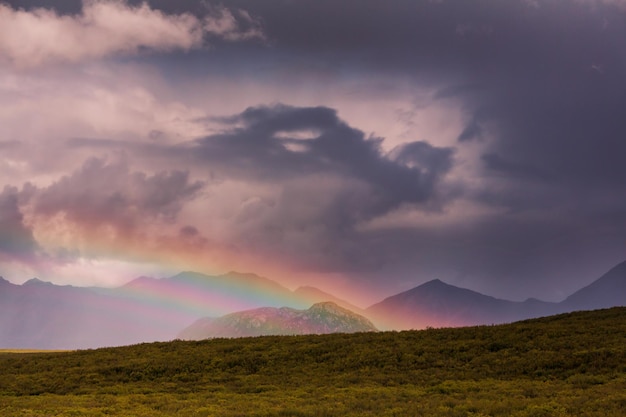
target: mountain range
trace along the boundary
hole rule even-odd
[[[57,285],[34,278],[21,285],[15,285],[0,277],[0,348],[71,349],[126,345],[144,342],[171,340],[183,329],[202,317],[218,317],[239,311],[265,307],[288,307],[296,309],[305,309],[318,302],[331,301],[358,314],[361,310],[344,300],[312,287],[303,287],[292,291],[271,280],[256,275],[233,272],[217,276],[208,275],[192,272],[183,272],[172,277],[160,279],[148,277],[140,277],[118,288],[87,288]]]
[[[364,313],[383,329],[421,329],[427,327],[455,327],[488,324],[498,324],[573,311],[598,309],[626,305],[626,262],[622,262],[589,285],[579,290],[561,302],[547,302],[531,298],[521,302],[517,302],[495,298],[473,291],[446,284],[439,280],[433,280],[412,289],[387,298],[367,308]]]
[[[19,286],[0,278],[0,348],[72,349],[122,345],[172,339],[196,328],[210,329],[206,337],[245,335],[239,326],[248,321],[262,321],[261,317],[286,317],[282,327],[272,329],[273,334],[294,334],[293,323],[302,322],[314,304],[331,301],[336,308],[328,310],[339,317],[345,309],[368,319],[380,330],[420,329],[427,327],[448,327],[501,323],[571,311],[626,305],[626,262],[622,262],[590,284],[558,303],[531,299],[521,302],[508,301],[450,285],[438,280],[433,280],[407,291],[389,297],[365,309],[360,309],[346,301],[313,287],[302,287],[292,291],[269,279],[252,274],[230,273],[217,276],[186,272],[167,278],[140,277],[119,288],[87,288],[55,285],[34,278]],[[234,321],[239,323],[226,332],[226,324]],[[321,327],[312,326],[310,332],[322,333]],[[338,331],[363,331],[357,326],[355,330],[345,329]],[[325,326],[320,320],[316,325]]]

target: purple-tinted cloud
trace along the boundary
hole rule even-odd
[[[349,126],[338,117],[335,110],[325,107],[300,108],[284,105],[249,108],[239,115],[226,118],[222,121],[239,126],[230,130],[198,140],[184,148],[201,160],[220,165],[234,175],[246,175],[250,178],[283,179],[322,174],[333,175],[362,182],[371,189],[371,204],[355,209],[358,213],[370,215],[379,214],[402,203],[424,203],[434,197],[435,185],[452,167],[452,149],[435,147],[425,142],[413,142],[400,147],[392,157],[387,157],[380,146],[382,138],[368,137],[361,131]]]
[[[96,227],[103,225],[111,226],[123,233],[129,233],[138,226],[148,221],[173,222],[185,202],[194,198],[205,185],[203,181],[191,181],[187,172],[182,171],[160,172],[150,175],[140,172],[132,172],[125,162],[109,163],[100,159],[90,159],[77,171],[44,188],[31,192],[33,209],[36,215],[51,216],[62,213],[68,221]]]
[[[134,7],[124,1],[106,0],[85,0],[80,15],[60,15],[53,9],[40,7],[27,10],[0,4],[0,57],[20,67],[34,67],[57,62],[77,62],[120,54],[124,55],[135,54],[147,50],[162,52],[177,50],[188,50],[201,47],[205,36],[234,41],[264,37],[258,21],[242,10],[236,12],[249,28],[243,31],[230,9],[216,8],[202,19],[188,13],[169,15],[154,9],[145,1]]]
[[[230,1],[223,7],[190,0],[116,3],[122,17],[144,13],[164,27],[184,15],[202,35],[202,43],[168,45],[146,42],[143,31],[131,39],[127,49],[113,37],[91,55],[78,47],[56,53],[44,41],[40,57],[5,45],[4,58],[29,65],[28,56],[39,59],[36,70],[5,66],[0,73],[0,137],[2,185],[17,187],[30,180],[33,189],[22,188],[19,207],[24,228],[35,227],[34,217],[65,216],[74,223],[105,222],[140,233],[146,227],[163,224],[170,239],[192,242],[209,237],[242,252],[256,252],[314,270],[352,272],[352,279],[402,287],[437,278],[505,296],[532,296],[556,299],[560,289],[574,290],[624,257],[626,152],[626,95],[626,32],[623,1],[513,0],[386,1],[366,0],[356,4],[326,0],[288,2]],[[19,6],[33,19],[36,7],[55,8],[48,21],[93,37],[115,22],[84,24],[89,8],[75,1],[30,0],[26,2],[9,1],[3,10],[15,18]],[[124,154],[129,164],[105,163],[76,169],[84,160],[114,160]],[[72,59],[82,65],[46,65]],[[231,42],[256,37],[262,42]],[[128,28],[118,33],[128,41]],[[43,229],[32,229],[39,240]]]
[[[38,246],[34,238],[32,230],[24,223],[24,217],[20,208],[18,188],[5,186],[0,196],[0,259],[25,259],[32,258]]]

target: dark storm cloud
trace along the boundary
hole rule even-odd
[[[458,142],[462,142],[480,138],[482,134],[483,130],[478,121],[474,118],[464,129],[458,137]]]
[[[496,138],[493,147],[487,151],[485,168],[488,172],[499,164],[489,163],[494,153],[504,160],[515,159],[520,166],[534,166],[552,180],[562,182],[617,182],[626,176],[626,165],[619,161],[625,151],[626,119],[622,114],[626,104],[626,34],[625,11],[615,2],[562,0],[530,2],[521,0],[504,2],[492,0],[434,2],[393,0],[386,2],[366,0],[354,5],[337,1],[258,2],[241,0],[227,2],[228,7],[240,7],[261,18],[271,45],[249,50],[256,61],[262,61],[266,71],[279,67],[297,73],[304,68],[321,68],[325,71],[409,75],[420,85],[439,88],[438,99],[452,98],[461,100],[469,116],[469,122],[458,138],[461,143],[482,138],[490,134]],[[228,63],[238,59],[232,50],[218,50],[207,64],[208,72],[214,67],[232,68]],[[193,10],[199,6],[191,1],[177,3],[176,8]],[[154,6],[173,11],[175,7],[163,1],[153,1]],[[525,170],[510,170],[509,174],[526,176]]]
[[[325,107],[303,108],[279,106],[250,108],[227,121],[244,125],[227,134],[214,136],[198,141],[196,153],[213,160],[235,153],[238,169],[283,182],[283,189],[273,207],[263,207],[263,202],[256,203],[255,212],[268,211],[267,215],[255,221],[245,232],[246,239],[265,246],[274,244],[276,251],[315,270],[361,271],[379,265],[380,258],[371,254],[372,247],[361,241],[360,233],[355,229],[358,223],[397,208],[403,204],[417,204],[426,210],[430,204],[438,205],[440,180],[453,166],[453,151],[448,148],[435,147],[425,142],[407,143],[385,156],[380,146],[381,138],[370,137],[340,120],[334,110]]]
[[[357,2],[329,0],[272,1],[232,0],[218,3],[231,10],[245,10],[262,24],[267,41],[241,44],[215,43],[213,48],[143,58],[173,77],[186,71],[279,85],[284,88],[311,84],[309,76],[320,72],[340,85],[343,79],[409,79],[415,89],[434,92],[431,98],[436,104],[464,110],[466,125],[459,130],[454,150],[420,141],[418,137],[386,154],[381,148],[381,141],[342,121],[329,107],[256,106],[223,120],[224,131],[178,146],[155,142],[139,144],[113,140],[73,139],[69,148],[108,150],[123,148],[134,158],[151,158],[196,172],[214,171],[217,176],[281,188],[279,196],[251,198],[239,213],[242,241],[271,246],[297,257],[307,257],[312,268],[370,269],[373,279],[381,278],[380,268],[394,264],[394,277],[428,279],[437,277],[470,287],[484,279],[484,289],[501,287],[500,295],[513,297],[527,285],[540,289],[555,261],[573,273],[565,279],[589,279],[575,270],[603,271],[596,266],[621,260],[626,233],[626,115],[626,10],[616,2],[585,0],[443,0],[364,0]],[[55,183],[40,210],[60,211],[63,197],[79,203],[79,189],[87,197],[85,210],[73,209],[72,216],[88,217],[91,209],[101,216],[132,223],[116,202],[135,204],[151,216],[170,218],[178,213],[178,202],[199,191],[182,172],[135,179],[143,187],[153,183],[168,189],[190,190],[173,194],[161,203],[113,191],[124,181],[111,173],[115,187],[103,180],[93,182],[106,191],[100,197],[83,187],[77,174]],[[407,224],[360,232],[356,224],[384,215],[407,204],[419,209],[440,208],[441,227]],[[468,204],[446,218],[451,205],[442,195],[442,179],[464,164],[478,166],[455,184],[458,197]],[[210,3],[191,0],[151,0],[148,4],[172,14],[189,12],[206,17]],[[76,12],[79,1],[61,1],[53,4],[63,13]],[[473,218],[462,211],[475,203],[490,214]],[[15,8],[49,4],[34,1],[9,3]],[[194,229],[182,227],[179,235],[194,239]],[[275,98],[253,97],[253,103],[272,102]],[[106,166],[89,169],[106,178]],[[0,142],[1,150],[13,146],[8,142]]]
[[[530,165],[523,165],[510,160],[508,160],[496,153],[486,153],[482,155],[482,159],[487,169],[504,175],[511,176],[521,179],[527,179],[545,181],[551,179],[547,175],[540,170]]]
[[[463,101],[470,116],[469,123],[459,137],[460,142],[478,138],[486,133],[483,126],[487,121],[495,127],[496,142],[492,151],[507,159],[514,155],[521,165],[534,165],[555,180],[568,181],[615,182],[617,178],[626,178],[626,164],[620,163],[620,156],[626,152],[626,118],[623,111],[626,106],[626,27],[623,9],[605,2],[576,2],[562,1],[541,1],[534,7],[523,1],[448,1],[444,2],[364,1],[357,7],[343,7],[335,2],[311,1],[264,4],[238,3],[263,17],[270,37],[278,47],[293,49],[299,60],[323,62],[330,68],[363,71],[389,71],[402,74],[412,74],[417,82],[430,84]]]
[[[316,1],[270,3],[236,2],[264,20],[267,35],[277,50],[268,50],[266,57],[297,73],[303,68],[319,68],[327,72],[410,76],[418,87],[435,88],[435,100],[461,103],[469,121],[458,137],[458,154],[462,154],[466,146],[482,146],[477,176],[463,185],[465,197],[500,211],[473,224],[442,226],[434,239],[431,230],[391,230],[371,240],[362,235],[351,243],[355,253],[367,254],[384,262],[406,263],[409,276],[421,268],[430,276],[440,270],[442,277],[455,280],[482,276],[494,289],[499,282],[502,289],[536,285],[550,278],[548,265],[561,264],[570,256],[570,280],[590,279],[574,273],[576,269],[601,272],[601,266],[622,259],[626,223],[623,216],[604,214],[626,212],[626,162],[626,53],[626,11],[615,2],[573,1],[435,1],[392,1],[387,2],[365,1],[351,8],[344,3]],[[421,262],[410,261],[422,247],[430,255]],[[601,242],[623,242],[608,249]],[[408,197],[405,187],[397,192]],[[554,248],[548,242],[559,242]]]
[[[368,137],[361,131],[351,127],[338,118],[335,110],[325,107],[295,107],[282,105],[249,108],[238,115],[223,119],[226,123],[242,125],[224,133],[203,138],[191,145],[189,150],[198,158],[216,164],[221,164],[224,169],[233,168],[233,175],[246,175],[250,178],[285,179],[322,173],[362,181],[372,190],[372,201],[357,211],[369,216],[382,213],[403,203],[424,203],[435,197],[436,184],[452,167],[453,149],[435,147],[425,142],[415,142],[404,145],[388,156],[384,154],[380,146],[382,138]]]
[[[176,167],[183,164],[197,174],[201,172],[211,175],[218,187],[222,180],[238,180],[246,182],[254,196],[254,184],[274,186],[278,191],[272,197],[251,197],[232,210],[236,220],[232,227],[233,243],[240,248],[263,250],[314,270],[333,271],[359,271],[380,263],[382,257],[367,255],[372,248],[360,240],[358,224],[408,204],[427,211],[440,209],[447,199],[443,181],[454,165],[454,150],[420,141],[406,143],[387,153],[381,147],[382,138],[369,136],[340,119],[336,110],[326,107],[299,107],[277,104],[276,105],[251,107],[236,115],[210,120],[222,123],[223,132],[178,145],[151,143],[134,144],[116,140],[77,138],[67,142],[69,149],[87,149],[124,150],[135,160],[148,159],[147,165],[169,164]],[[190,225],[180,228],[181,237],[195,239],[199,231]],[[67,193],[54,189],[45,201]],[[80,182],[85,175],[77,173],[75,181]],[[62,190],[77,188],[66,184]],[[98,172],[98,179],[109,176]],[[98,207],[106,205],[98,199]]]

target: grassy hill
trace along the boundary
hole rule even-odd
[[[171,416],[546,416],[626,416],[626,308],[573,313],[505,325],[417,331],[300,336],[284,336],[187,342],[179,341],[70,352],[44,353],[0,353],[0,416]]]

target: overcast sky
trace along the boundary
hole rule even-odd
[[[220,1],[10,0],[0,4],[0,275],[18,284],[32,277],[72,285],[119,285],[139,275],[167,276],[184,269],[216,274],[232,270],[261,273],[292,288],[303,283],[354,296],[364,305],[435,278],[501,298],[560,300],[626,258],[626,0],[328,0]]]

